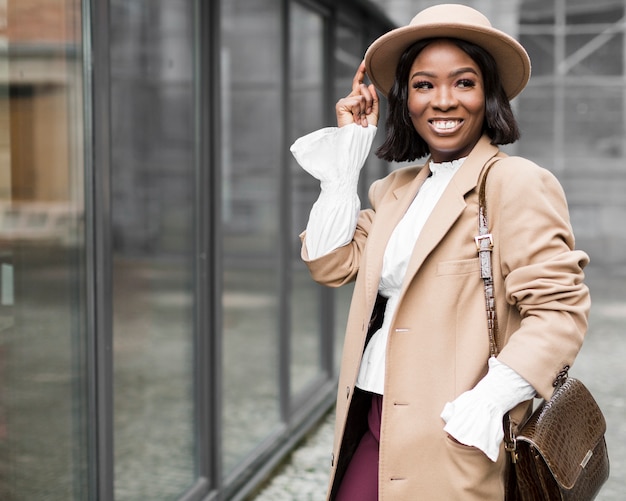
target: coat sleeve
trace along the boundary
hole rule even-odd
[[[517,159],[513,162],[501,161],[502,165],[495,169],[488,180],[487,199],[489,217],[493,222],[493,229],[503,282],[506,301],[512,308],[516,308],[521,318],[519,328],[510,334],[498,358],[525,378],[543,398],[549,398],[553,392],[552,382],[565,365],[571,366],[581,347],[586,330],[590,303],[589,290],[583,281],[584,277],[583,269],[588,262],[588,255],[576,249],[565,195],[557,179],[549,172],[528,161]],[[492,174],[499,170],[499,174],[489,186]],[[498,201],[490,208],[490,200]]]

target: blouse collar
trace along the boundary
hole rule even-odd
[[[434,175],[445,172],[452,173],[459,169],[467,157],[456,159],[451,161],[438,163],[431,160],[429,164],[429,168],[432,174]]]

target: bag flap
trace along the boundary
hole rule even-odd
[[[603,439],[606,429],[606,424],[603,414],[588,389],[576,378],[568,378],[563,384],[557,388],[549,401],[545,401],[539,406],[517,434],[517,441],[527,442],[539,451],[559,484],[563,487],[569,489],[574,485],[579,475],[589,460],[597,444]]]

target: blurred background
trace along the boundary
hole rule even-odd
[[[349,91],[352,77],[370,41],[395,26],[406,24],[420,9],[439,2],[411,0],[0,0],[0,500],[104,501],[244,499],[257,489],[303,438],[327,417],[334,401],[336,376],[351,287],[331,291],[313,284],[299,257],[299,238],[320,187],[297,166],[288,151],[296,137],[334,122],[334,102]],[[594,298],[589,346],[582,351],[580,368],[610,419],[611,437],[624,443],[624,370],[626,310],[626,133],[626,0],[480,0],[461,2],[483,11],[494,25],[520,39],[534,61],[531,83],[513,103],[522,128],[523,140],[506,151],[527,157],[556,173],[566,191],[578,247],[592,256],[586,275]],[[371,182],[395,167],[370,156],[360,186],[362,201]],[[612,489],[623,494],[624,457],[614,445]]]

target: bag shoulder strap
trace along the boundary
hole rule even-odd
[[[490,350],[490,356],[497,356],[499,352],[497,342],[498,325],[496,312],[492,265],[492,254],[494,242],[493,235],[489,232],[488,225],[486,199],[486,184],[488,173],[499,158],[494,158],[485,166],[479,189],[479,220],[478,224],[479,234],[475,239],[480,262],[481,278],[483,278]],[[516,434],[513,423],[507,411],[503,420],[504,442],[505,450],[510,456],[513,464],[517,463]]]
[[[493,235],[489,233],[486,202],[486,180],[491,169],[499,158],[494,158],[487,165],[484,170],[479,189],[479,215],[478,228],[479,232],[475,239],[476,244],[479,257],[481,277],[483,279],[485,296],[485,303],[489,336],[490,356],[498,356],[498,351],[497,340],[498,326],[495,303],[495,298],[492,265],[492,254],[494,242]]]

